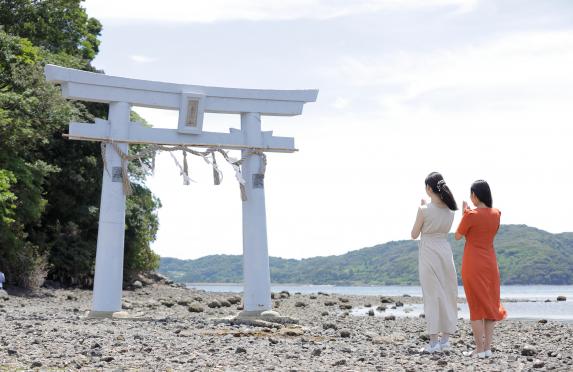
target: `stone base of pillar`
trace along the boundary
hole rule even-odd
[[[265,311],[242,311],[235,316],[221,319],[215,319],[215,323],[223,323],[235,325],[264,326],[262,327],[271,326],[275,328],[279,328],[283,325],[288,324],[298,324],[298,319],[293,318],[286,316],[281,316],[278,312],[271,310]]]
[[[121,319],[127,319],[130,317],[129,316],[128,312],[124,311],[119,311],[115,312],[111,311],[89,311],[86,317],[86,318],[91,319],[102,319],[106,318]]]

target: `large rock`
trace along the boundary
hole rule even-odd
[[[557,298],[557,301],[566,301],[566,297],[561,295],[562,296],[558,296]]]
[[[228,298],[227,297],[227,301],[232,304],[234,305],[240,303],[242,299],[241,298],[240,296],[233,296]]]
[[[204,309],[201,305],[197,304],[192,304],[188,306],[188,311],[191,312],[197,313],[205,311],[204,310]]]
[[[132,284],[132,285],[134,289],[139,289],[143,288],[143,283],[140,281],[139,280],[135,280]]]
[[[209,301],[208,306],[210,308],[219,308],[221,307],[221,303],[217,300],[214,300],[210,302]]]
[[[521,350],[521,355],[524,356],[533,356],[537,354],[537,351],[534,346],[530,345],[524,345]]]

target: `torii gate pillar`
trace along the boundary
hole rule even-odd
[[[244,312],[240,315],[251,316],[259,315],[264,311],[271,310],[272,306],[271,299],[270,276],[267,235],[266,216],[263,174],[260,172],[262,159],[260,155],[252,154],[247,157],[242,166],[242,170],[245,181],[245,188],[247,200],[242,202],[243,238],[244,306]],[[260,114],[256,113],[241,113],[241,128],[246,144],[253,146],[259,146],[263,145]],[[243,151],[243,156],[247,155],[249,151]]]
[[[94,317],[110,316],[114,313],[121,311],[123,274],[126,197],[124,193],[121,166],[121,159],[117,152],[113,149],[111,144],[105,144],[105,165],[103,175],[99,217],[99,223],[96,258],[92,310],[89,316]],[[123,102],[110,102],[109,107],[110,137],[115,138],[127,137],[129,132],[130,114],[130,104]],[[128,144],[124,143],[117,145],[124,153],[128,153]]]

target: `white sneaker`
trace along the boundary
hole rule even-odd
[[[483,353],[485,353],[485,357],[487,358],[491,358],[493,355],[492,351],[491,350],[487,350]]]
[[[471,358],[476,357],[480,359],[482,359],[486,358],[486,352],[479,352],[479,353],[474,350],[471,351],[467,351],[462,353],[464,356],[473,357]]]
[[[432,346],[430,344],[427,345],[419,351],[422,353],[427,353],[431,354],[437,352],[441,352],[442,350],[440,346],[440,344],[439,342]]]

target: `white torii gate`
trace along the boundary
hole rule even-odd
[[[272,136],[272,132],[261,132],[261,115],[286,116],[301,115],[304,103],[316,101],[318,90],[264,90],[212,87],[176,84],[124,78],[60,67],[48,64],[44,69],[47,80],[60,84],[63,96],[71,99],[106,103],[110,104],[108,120],[96,119],[95,124],[71,122],[69,128],[69,139],[113,142],[126,154],[130,143],[197,146],[242,150],[245,160],[241,166],[245,185],[246,199],[242,204],[244,291],[244,316],[257,316],[272,312],[265,204],[263,175],[258,173],[261,166],[261,156],[252,151],[295,152],[294,138]],[[89,316],[110,316],[121,311],[124,247],[125,217],[125,197],[121,175],[122,162],[119,153],[107,142],[105,148],[105,160],[111,172],[103,171],[92,309]],[[146,127],[139,123],[130,122],[131,105],[155,108],[179,110],[179,129],[163,129]],[[241,130],[230,129],[230,133],[203,132],[202,125],[204,112],[215,113],[241,114]]]

